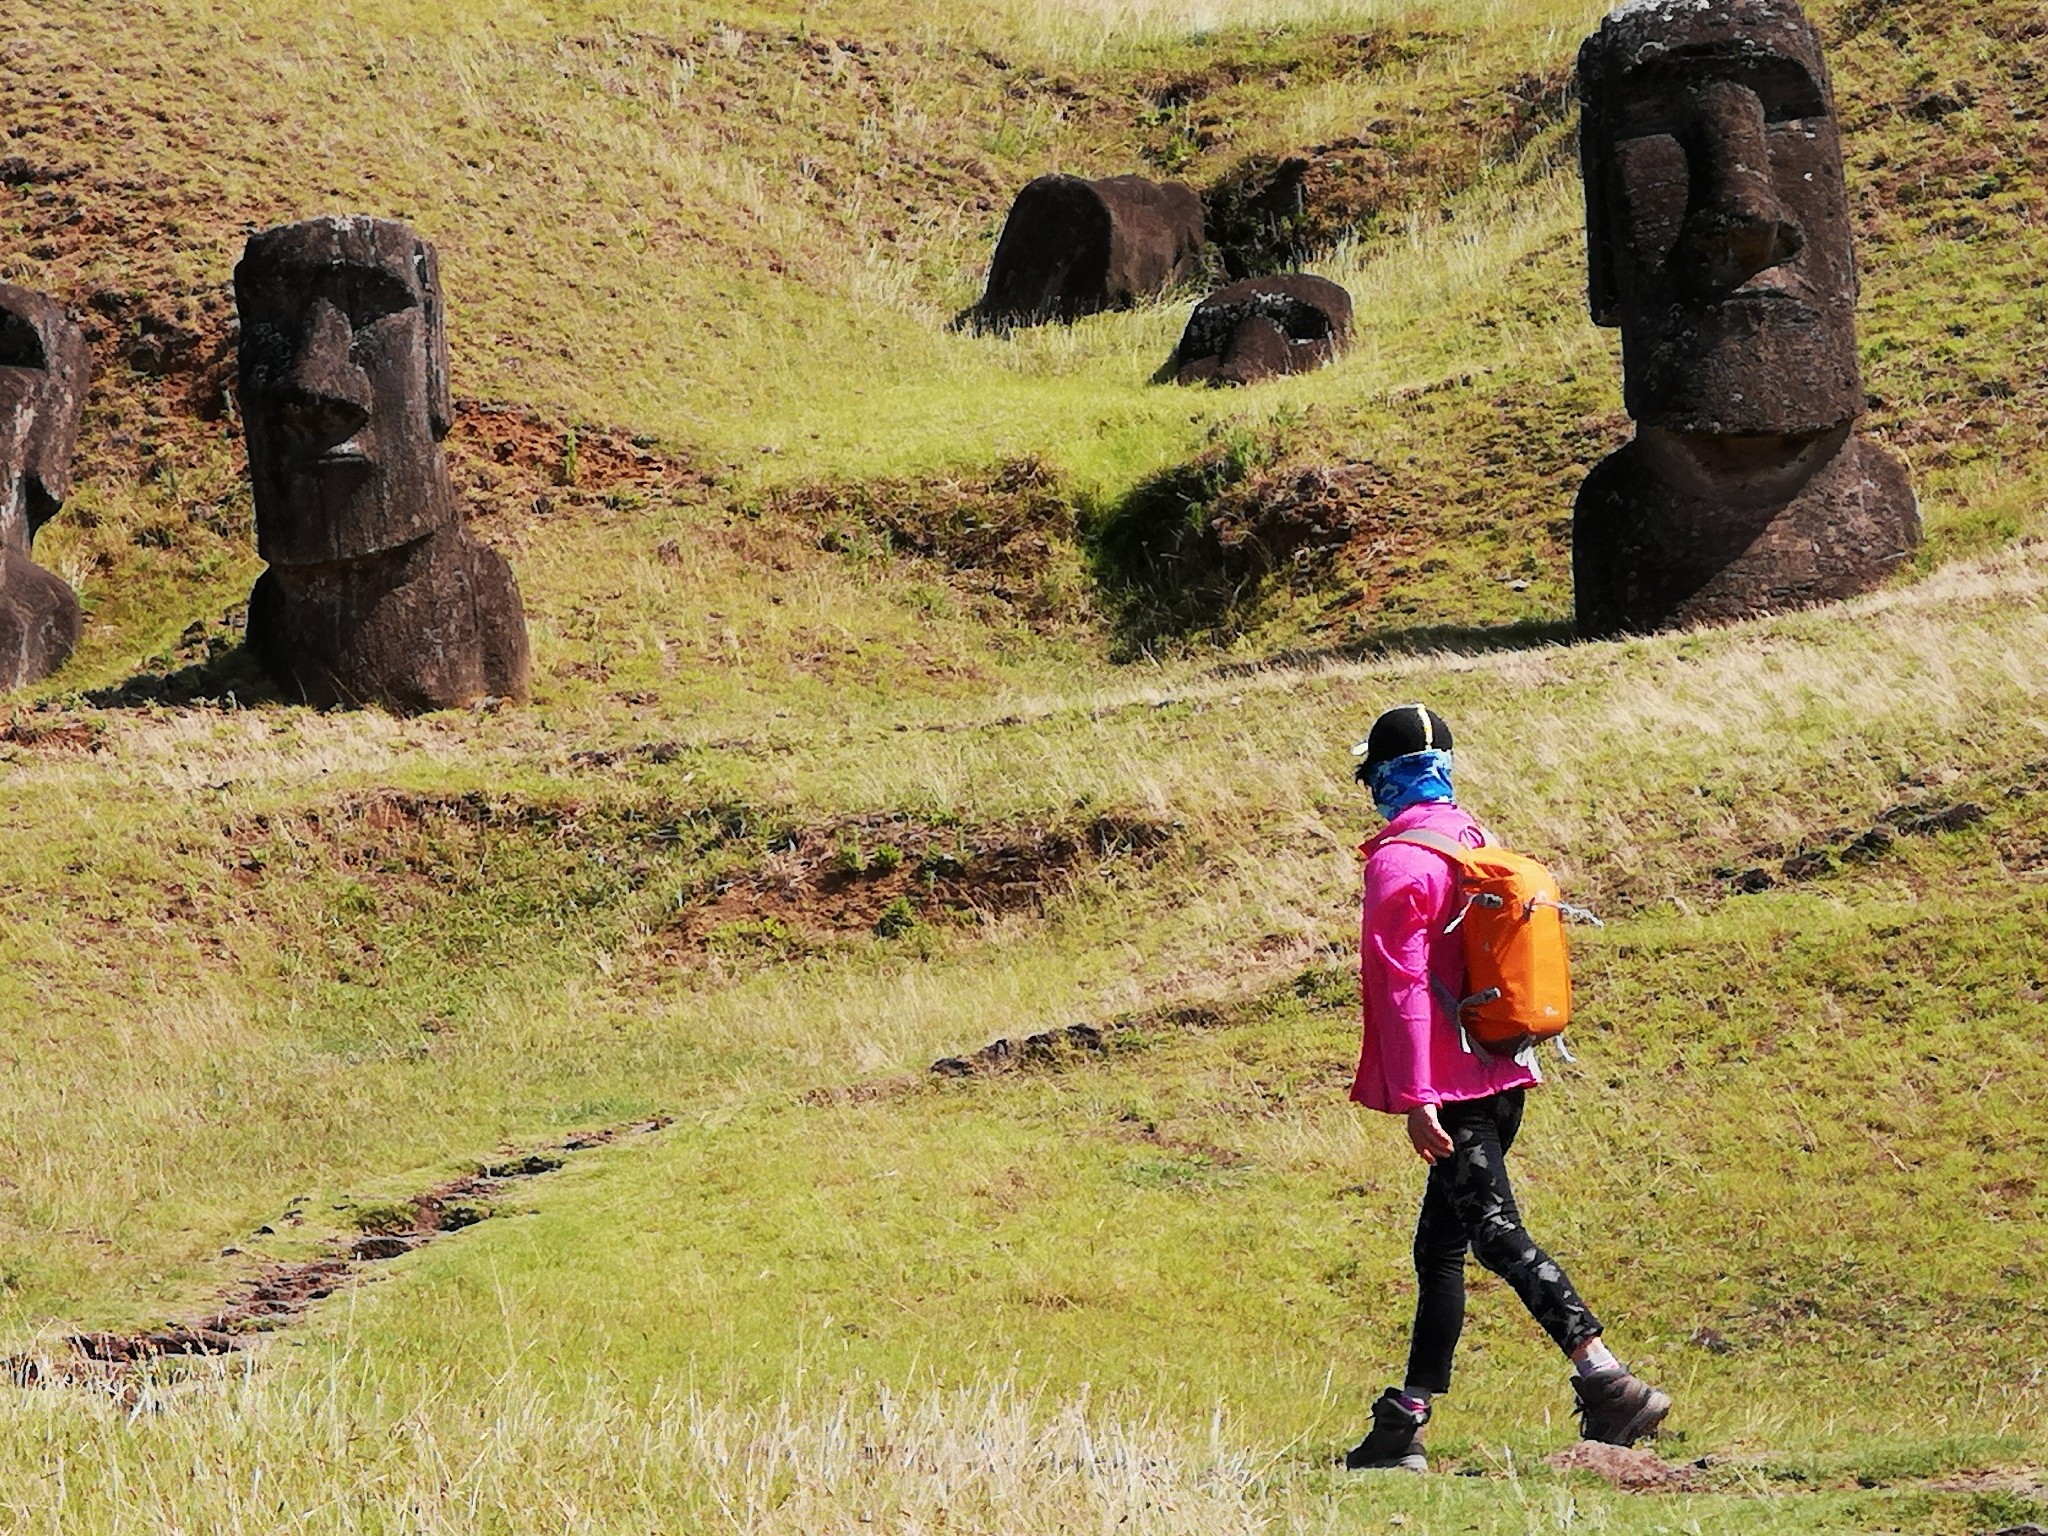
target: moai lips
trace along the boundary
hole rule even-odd
[[[980,324],[996,326],[1074,320],[1089,313],[1130,306],[1193,274],[1204,243],[1204,211],[1197,193],[1180,182],[1157,183],[1130,175],[1091,181],[1062,174],[1037,177],[1020,192],[1006,221],[993,258],[984,298],[973,313]]]
[[[435,252],[402,223],[366,218],[319,218],[261,233],[250,240],[234,276],[241,319],[240,378],[260,554],[271,563],[252,595],[248,643],[282,686],[321,706],[376,704],[403,711],[456,707],[489,696],[523,699],[529,691],[528,649],[519,591],[505,560],[469,536],[453,494],[441,445],[452,420],[444,314]]]
[[[68,495],[79,420],[89,379],[88,353],[82,333],[53,299],[26,289],[0,283],[0,691],[17,688],[51,674],[71,653],[81,635],[82,617],[76,595],[62,579],[34,562],[31,553],[35,533],[57,512]]]
[[[1731,619],[1847,596],[1876,584],[1919,544],[1919,515],[1902,464],[1852,429],[1865,404],[1853,323],[1857,288],[1838,127],[1819,40],[1792,0],[1631,0],[1614,11],[1580,50],[1581,148],[1587,210],[1590,309],[1596,322],[1621,328],[1626,406],[1639,425],[1636,440],[1596,467],[1579,494],[1573,529],[1579,630],[1594,635]]]

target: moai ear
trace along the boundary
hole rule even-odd
[[[21,314],[2,310],[13,345],[0,347],[12,365],[40,368],[44,375],[35,397],[35,421],[28,444],[25,471],[28,519],[31,534],[55,514],[69,495],[79,419],[90,378],[89,354],[81,329],[61,307],[45,296],[18,291]]]
[[[1579,53],[1576,81],[1580,104],[1579,146],[1586,217],[1589,310],[1596,325],[1615,327],[1619,322],[1619,296],[1617,290],[1614,251],[1615,227],[1612,208],[1611,138],[1605,118],[1600,62],[1595,46],[1599,40],[1597,35],[1586,40]]]
[[[422,310],[426,333],[428,405],[431,428],[436,441],[444,438],[452,425],[453,413],[449,373],[449,351],[446,331],[445,310],[439,278],[437,256],[432,244],[422,241],[415,248],[415,266],[422,297]]]

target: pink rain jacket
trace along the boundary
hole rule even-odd
[[[1359,850],[1365,859],[1361,962],[1363,1029],[1361,1055],[1350,1098],[1370,1108],[1400,1115],[1419,1105],[1476,1099],[1541,1081],[1531,1055],[1526,1062],[1464,1047],[1459,1029],[1431,990],[1432,975],[1454,996],[1466,995],[1461,935],[1443,932],[1452,918],[1457,877],[1445,857],[1428,849],[1401,844],[1385,845],[1387,837],[1414,829],[1430,830],[1477,848],[1488,840],[1476,820],[1452,802],[1435,802],[1408,807]]]

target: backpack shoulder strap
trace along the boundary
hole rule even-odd
[[[1451,861],[1462,869],[1473,850],[1454,839],[1434,831],[1418,828],[1408,830],[1383,838],[1379,845],[1402,844],[1424,848],[1437,853]]]

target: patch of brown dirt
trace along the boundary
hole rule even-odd
[[[18,710],[0,724],[0,744],[48,752],[99,752],[105,747],[105,728],[103,723],[62,713]]]
[[[1542,76],[1526,73],[1484,92],[1444,95],[1407,105],[1397,116],[1376,119],[1359,134],[1280,153],[1254,153],[1225,170],[1204,193],[1212,244],[1231,278],[1294,267],[1346,239],[1371,237],[1415,209],[1431,213],[1474,181],[1487,166],[1514,161],[1544,132],[1568,117],[1572,101],[1570,65],[1561,64]],[[1224,115],[1214,110],[1187,125],[1194,145],[1208,149]]]
[[[815,529],[819,548],[857,559],[909,554],[940,565],[951,585],[998,600],[1033,624],[1047,626],[1083,618],[1079,583],[1059,580],[1062,572],[1079,569],[1075,505],[1053,469],[1034,459],[1023,459],[969,474],[817,483],[776,489],[767,494],[761,508]]]
[[[655,852],[684,848],[704,849],[763,830],[757,816],[741,806],[658,803],[637,806],[591,805],[572,800],[543,802],[476,791],[442,794],[383,789],[285,813],[258,813],[228,825],[224,835],[236,846],[238,867],[254,874],[281,851],[310,850],[337,868],[368,873],[438,876],[447,870],[450,854],[493,837],[514,834],[542,838],[570,850],[594,847]]]
[[[1646,1448],[1624,1448],[1592,1441],[1583,1441],[1545,1458],[1546,1464],[1560,1471],[1587,1471],[1622,1491],[1640,1493],[1696,1492],[1703,1487],[1707,1460],[1682,1465],[1668,1463]]]
[[[1753,894],[1830,875],[1842,867],[1874,863],[1889,853],[1901,837],[1921,837],[1962,830],[1991,818],[1991,812],[1976,800],[1911,799],[1894,804],[1867,827],[1841,826],[1810,835],[1791,847],[1781,843],[1758,845],[1742,861],[1713,871],[1725,893]],[[2002,799],[2018,802],[2048,792],[2048,760],[2026,765],[2026,777],[2004,788]],[[2007,846],[2017,852],[2022,846],[2013,842]]]
[[[610,428],[578,426],[505,404],[463,399],[445,445],[454,482],[473,517],[522,523],[570,509],[598,505],[615,508],[650,500],[700,500],[711,491],[713,478],[683,457],[658,450],[653,440]]]
[[[781,848],[753,868],[722,882],[680,913],[667,932],[699,946],[738,931],[769,931],[796,937],[825,938],[886,928],[895,913],[910,921],[943,915],[974,921],[1041,910],[1045,900],[1072,881],[1084,866],[1128,858],[1146,861],[1170,838],[1171,828],[1146,821],[1103,817],[1080,829],[982,831],[936,828],[901,817],[880,815],[793,833]]]
[[[490,1201],[510,1183],[560,1169],[566,1157],[555,1153],[532,1153],[489,1164],[478,1172],[433,1187],[411,1198],[411,1218],[382,1221],[374,1229],[311,1260],[270,1266],[226,1295],[218,1309],[196,1322],[130,1332],[83,1332],[70,1335],[52,1352],[24,1353],[0,1362],[0,1371],[20,1386],[98,1386],[132,1396],[137,1372],[169,1358],[220,1356],[244,1350],[251,1335],[284,1327],[346,1283],[363,1265],[397,1258],[444,1234],[475,1224],[491,1215]],[[561,1142],[558,1154],[570,1154],[614,1141],[622,1135],[654,1133],[671,1123],[666,1117],[581,1134]]]

